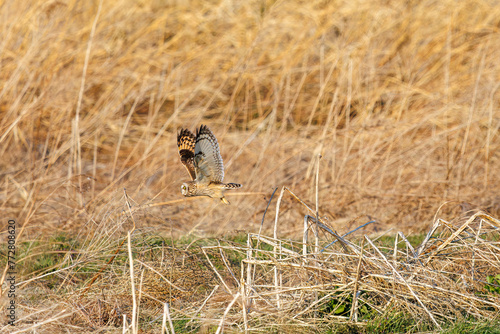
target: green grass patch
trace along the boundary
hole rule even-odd
[[[463,320],[451,325],[443,331],[443,334],[461,334],[465,333],[470,334],[500,334],[500,320],[492,321],[476,321],[473,319],[466,319],[468,320]]]
[[[500,274],[498,274],[494,276],[492,275],[487,276],[487,280],[488,284],[485,285],[485,289],[490,292],[498,294],[500,294]]]
[[[433,330],[434,326],[430,322],[419,320],[418,321],[409,314],[401,312],[392,312],[384,315],[378,316],[368,322],[366,329],[366,333],[413,333],[425,331],[429,331]]]

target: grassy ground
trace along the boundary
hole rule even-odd
[[[175,325],[184,321],[195,330],[217,328],[224,317],[227,330],[258,329],[319,331],[347,321],[344,315],[324,314],[328,302],[312,303],[336,289],[352,296],[356,267],[350,256],[361,251],[365,233],[380,247],[393,249],[396,233],[402,231],[414,246],[421,245],[434,223],[441,222],[433,237],[476,250],[462,258],[442,258],[444,249],[418,253],[439,272],[448,292],[464,288],[465,301],[484,292],[496,296],[486,279],[500,273],[498,260],[490,256],[498,251],[498,233],[490,229],[500,215],[500,103],[500,6],[488,1],[266,1],[54,1],[0,2],[0,213],[0,241],[7,246],[9,219],[16,220],[20,318],[18,329],[41,324],[36,331],[100,329],[112,322],[116,331],[121,330],[123,314],[131,321],[133,310],[122,310],[132,300],[126,234],[135,227],[130,246],[139,273],[144,270],[152,283],[159,277],[144,265],[154,263],[174,276],[189,277],[190,263],[178,265],[176,258],[191,258],[201,279],[181,282],[189,287],[200,285],[203,289],[189,296],[169,296]],[[226,181],[243,183],[241,191],[228,192],[229,208],[204,197],[184,199],[179,186],[188,177],[176,153],[176,133],[180,127],[194,128],[206,123],[218,138],[226,169]],[[312,262],[298,283],[291,271],[282,286],[297,284],[302,288],[292,293],[277,288],[271,264],[248,263],[263,282],[245,277],[246,297],[271,283],[274,292],[261,292],[266,316],[258,323],[251,312],[242,320],[245,302],[235,297],[241,286],[242,261],[265,260],[249,258],[248,233],[269,237],[279,244],[259,244],[263,252],[280,249],[282,242],[299,243],[285,247],[305,258],[288,263]],[[372,297],[378,316],[408,318],[414,331],[436,330],[457,323],[496,321],[486,308],[499,306],[470,305],[461,314],[435,306],[435,299],[407,302],[383,292]],[[323,223],[342,235],[368,221],[377,220],[347,237],[354,249],[335,248],[327,257],[314,256],[314,239],[307,254],[303,254],[304,215],[318,212]],[[144,313],[138,312],[141,329],[159,332],[164,311],[162,305],[150,300]],[[322,286],[317,266],[330,266],[328,256],[335,257],[348,271],[328,278],[336,286]],[[400,272],[407,281],[416,269],[405,262],[412,252],[398,234]],[[300,301],[304,316],[289,316],[298,309],[266,309],[276,306],[281,293]],[[390,268],[378,265],[364,269],[388,284]],[[367,329],[376,316],[345,324]],[[329,232],[321,232],[318,243],[322,247],[334,240]],[[490,271],[477,268],[477,255],[483,252]],[[217,263],[210,264],[201,249],[218,253]],[[478,209],[486,213],[458,231]],[[386,291],[376,279],[368,284],[372,291]],[[4,275],[1,304],[8,303]],[[277,191],[264,219],[264,212],[275,187]],[[284,185],[294,193],[285,192],[278,206],[277,200]],[[238,250],[223,248],[215,240],[222,240]],[[223,252],[237,252],[226,255],[232,262],[225,265]],[[447,277],[450,270],[466,278]],[[215,275],[215,267],[231,278]],[[107,305],[109,294],[118,297]],[[410,322],[426,316],[422,324]],[[217,284],[219,288],[202,304]],[[434,324],[425,308],[437,319]],[[282,258],[273,253],[269,261]]]

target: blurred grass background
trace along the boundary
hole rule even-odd
[[[138,227],[157,227],[159,232],[180,236],[187,233],[216,234],[231,230],[257,231],[268,199],[275,187],[287,186],[312,206],[315,200],[314,178],[317,155],[321,153],[319,198],[320,212],[340,233],[350,229],[354,218],[369,214],[381,223],[374,228],[397,226],[400,231],[420,232],[428,228],[441,205],[440,217],[460,214],[478,206],[497,216],[500,212],[500,110],[500,6],[494,1],[267,1],[263,0],[237,1],[35,1],[2,1],[0,12],[0,211],[26,227],[27,237],[34,238],[63,231],[79,233],[85,227],[93,229],[101,218],[124,209],[124,187],[135,205],[153,204],[136,221]],[[241,193],[228,192],[231,207],[224,207],[206,197],[184,200],[179,185],[189,178],[177,155],[176,133],[180,127],[194,128],[206,123],[217,136],[226,168],[226,181],[242,183]],[[288,235],[300,235],[303,213],[284,198],[280,231]],[[6,231],[6,219],[0,222],[0,230]]]

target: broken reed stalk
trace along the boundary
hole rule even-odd
[[[316,255],[319,251],[319,169],[321,157],[322,157],[321,154],[318,154],[317,159],[317,163],[315,183],[315,206],[316,211],[315,218],[315,241],[314,252]],[[317,302],[318,298],[318,294],[319,293],[315,292],[314,297],[315,302]],[[315,316],[316,318],[317,314],[315,311]]]
[[[137,309],[137,300],[135,295],[135,291],[134,268],[134,263],[132,254],[131,243],[131,234],[132,233],[128,232],[127,237],[127,243],[129,262],[130,269],[131,289],[133,307],[132,310],[132,323],[131,325],[133,334],[136,334],[138,329],[137,318],[138,320]]]
[[[171,334],[175,334],[175,332],[171,317],[170,312],[169,304],[168,303],[164,303],[164,314],[166,314],[166,318],[167,317],[171,332],[173,333]]]
[[[316,193],[315,200],[316,209],[315,216],[315,253],[319,253],[319,226],[318,228],[319,220],[319,171],[320,161],[322,157],[321,154],[318,154],[317,161],[316,177],[315,190],[315,195]]]
[[[306,260],[307,253],[308,237],[308,216],[307,214],[304,218],[303,231],[303,243],[302,247],[303,249],[304,263]]]
[[[273,236],[275,240],[278,240],[277,233],[278,220],[281,201],[283,197],[285,188],[287,187],[282,187],[280,194],[277,201],[276,208],[276,213],[273,232]],[[274,282],[276,294],[276,305],[279,311],[280,308],[281,309],[280,297],[279,280],[279,275],[278,268],[276,265],[273,270],[274,274]],[[277,246],[274,246],[274,257],[277,261],[278,257],[277,250]]]
[[[488,215],[483,212],[478,212],[473,215],[459,228],[451,235],[434,251],[432,255],[428,257],[425,264],[427,264],[434,256],[438,254],[447,246],[454,240],[456,239],[458,235],[464,231],[476,218],[480,218],[491,223],[500,229],[500,221]]]
[[[162,329],[161,334],[168,333],[168,331],[166,325],[166,320],[167,316],[166,311],[167,307],[165,302],[164,305],[164,309],[162,319]]]

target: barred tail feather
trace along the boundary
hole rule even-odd
[[[224,189],[234,189],[241,188],[242,186],[241,184],[233,183],[228,183],[224,184]]]

